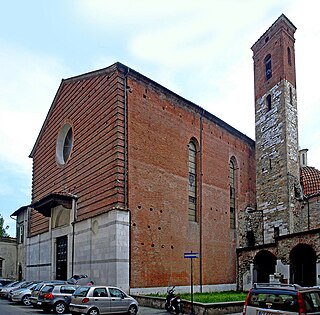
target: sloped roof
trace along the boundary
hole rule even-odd
[[[255,145],[255,141],[219,118],[199,106],[184,98],[180,96],[156,82],[134,70],[126,66],[119,62],[117,62],[108,67],[98,70],[96,70],[76,76],[66,79],[62,79],[62,80],[49,110],[36,141],[32,150],[29,156],[31,158],[33,158],[34,153],[42,135],[47,124],[54,109],[56,102],[63,87],[66,83],[76,81],[89,79],[101,75],[105,75],[115,71],[119,71],[123,76],[124,78],[129,75],[134,77],[141,81],[143,81],[156,87],[164,93],[178,100],[183,102],[184,106],[189,106],[191,107],[200,113],[205,117],[226,130],[232,134],[247,142],[249,145],[253,146]]]
[[[301,167],[300,172],[300,180],[303,187],[303,191],[305,196],[309,196],[320,193],[320,171],[314,167],[306,166],[305,167]]]

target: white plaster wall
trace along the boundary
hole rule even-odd
[[[72,267],[72,260],[73,232],[71,224],[67,226],[51,229],[48,233],[44,233],[28,239],[27,250],[27,264],[26,278],[29,280],[34,280],[55,279],[55,268],[56,238],[61,236],[68,235],[68,278],[75,274],[85,274],[97,284],[107,284],[117,286],[128,292],[129,288],[129,212],[116,209],[95,217],[79,222],[75,224],[74,243],[74,262]]]
[[[113,210],[99,216],[77,223],[75,231],[75,255],[74,274],[86,274],[97,284],[105,284],[114,285],[120,287],[125,291],[129,291],[129,212],[120,210]]]
[[[0,277],[6,278],[15,279],[17,275],[17,268],[16,270],[17,264],[16,265],[17,257],[17,251],[16,240],[13,238],[4,238],[0,240],[0,258],[2,261],[2,274]]]
[[[39,280],[50,279],[51,269],[51,248],[50,233],[44,233],[27,239],[26,253],[26,280]]]

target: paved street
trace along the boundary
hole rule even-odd
[[[49,313],[44,313],[42,310],[36,309],[30,306],[31,307],[24,306],[13,302],[9,302],[8,300],[1,298],[0,299],[0,314],[3,315],[52,315],[53,313],[47,314]],[[139,310],[138,315],[146,315],[161,314],[165,314],[169,315],[169,313],[164,310],[145,307],[140,307]],[[243,313],[235,313],[233,314],[228,314],[231,315],[240,315]]]
[[[34,309],[34,308],[30,306],[30,307],[25,306],[12,302],[10,302],[6,299],[0,298],[0,314],[3,315],[32,315],[30,314],[37,315],[49,315],[48,313],[44,313],[42,310]],[[140,307],[138,315],[143,315],[164,314],[170,314],[163,310],[156,309],[144,307]],[[52,313],[49,314],[52,315]]]

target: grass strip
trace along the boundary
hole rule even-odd
[[[221,292],[216,292],[198,293],[194,293],[193,296],[193,302],[208,303],[217,303],[224,302],[241,301],[245,301],[247,294],[246,292],[238,291],[225,291]],[[189,293],[182,293],[180,294],[179,294],[182,299],[191,301],[191,294]],[[149,296],[163,297],[167,296],[163,294],[162,295],[158,294],[149,294]]]

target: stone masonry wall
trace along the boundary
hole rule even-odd
[[[264,241],[267,243],[272,241],[275,233],[279,233],[279,235],[284,235],[294,231],[294,211],[300,205],[295,203],[297,198],[296,194],[295,185],[299,178],[297,121],[295,89],[289,82],[283,80],[272,88],[267,93],[257,100],[256,109],[256,154],[257,176],[257,209],[264,212]],[[271,97],[271,108],[269,111],[266,99],[269,94]]]

